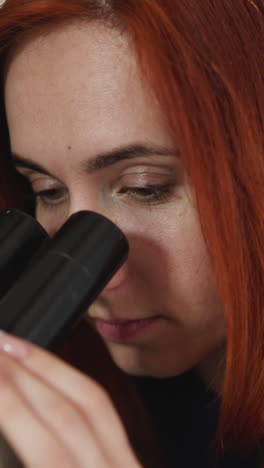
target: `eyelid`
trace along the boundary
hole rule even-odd
[[[31,185],[34,192],[38,192],[48,190],[64,188],[64,185],[56,179],[49,176],[43,174],[35,173],[33,177],[27,177],[27,178]]]
[[[37,178],[45,178],[49,179],[54,180],[58,183],[63,185],[63,183],[59,178],[54,175],[47,173],[35,170],[28,167],[21,166],[18,164],[19,165],[14,165],[14,169],[22,176],[24,177],[31,183]]]
[[[128,167],[127,168],[124,172],[124,174],[145,174],[143,173],[150,174],[155,174],[159,175],[166,174],[170,174],[175,171],[175,165],[169,164],[160,164],[154,163],[149,162],[148,164],[144,164],[140,163],[136,165],[135,164]]]
[[[166,173],[150,172],[144,171],[146,172],[131,172],[122,174],[116,182],[115,180],[115,190],[119,190],[120,186],[125,185],[138,186],[142,185],[142,187],[149,185],[166,185],[171,184],[175,182],[175,174],[167,171]]]

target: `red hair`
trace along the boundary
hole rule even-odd
[[[189,0],[7,0],[0,12],[0,57],[2,67],[6,56],[24,34],[54,22],[78,19],[99,19],[126,30],[132,36],[141,67],[147,81],[157,95],[180,153],[196,195],[198,213],[224,306],[227,328],[226,368],[219,426],[219,439],[225,449],[244,451],[252,449],[263,439],[264,430],[264,199],[264,4],[262,0]]]

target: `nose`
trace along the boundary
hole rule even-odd
[[[104,289],[104,291],[110,291],[115,289],[121,286],[125,281],[128,275],[128,269],[127,260],[124,265],[117,271],[109,282]]]

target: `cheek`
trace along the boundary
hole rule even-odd
[[[196,326],[204,321],[210,321],[214,314],[221,314],[221,303],[209,256],[196,213],[193,207],[188,202],[181,211],[174,210],[157,224],[155,229],[150,229],[146,235],[149,240],[137,245],[139,249],[135,249],[138,265],[140,265],[142,275],[147,279],[147,284],[151,285],[153,294],[159,302],[182,322]]]
[[[191,297],[195,297],[200,291],[211,289],[210,286],[214,284],[213,273],[208,253],[201,233],[197,224],[193,223],[189,232],[186,228],[183,233],[180,229],[175,231],[175,237],[168,240],[168,245],[167,252],[169,272],[173,282],[177,287],[177,291],[189,292]]]
[[[171,239],[171,248],[167,251],[167,256],[169,260],[168,267],[168,276],[170,280],[169,290],[173,292],[170,297],[171,305],[179,316],[178,318],[186,325],[195,328],[215,321],[223,317],[221,301],[217,287],[209,255],[197,220],[194,218],[188,222],[189,229],[184,229],[184,232],[176,231],[175,239]]]

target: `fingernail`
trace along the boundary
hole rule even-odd
[[[3,352],[9,355],[18,359],[22,359],[26,357],[26,356],[29,352],[29,347],[26,342],[23,341],[1,330],[0,331],[0,352]]]

